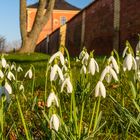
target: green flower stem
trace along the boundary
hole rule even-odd
[[[93,108],[91,119],[88,132],[88,136],[89,136],[91,128],[93,123],[93,119],[95,112],[95,110],[97,102],[95,101]]]
[[[95,131],[95,130],[97,126],[97,121],[99,114],[100,105],[101,97],[99,97],[97,106],[95,119],[94,124],[94,125],[93,131]]]
[[[0,118],[1,132],[1,140],[4,140],[4,136],[3,133],[4,135],[3,129],[4,131],[4,97],[2,97],[1,100],[1,105],[0,114]]]
[[[30,136],[27,129],[26,123],[24,118],[23,113],[21,109],[21,107],[17,96],[16,95],[17,104],[20,115],[22,122],[25,132],[26,138],[27,140],[31,140],[30,137]]]
[[[81,136],[82,123],[84,110],[85,105],[85,101],[83,101],[82,106],[81,116],[80,119],[79,132],[79,140]]]
[[[32,66],[33,72],[33,77],[32,90],[32,95],[34,98],[34,94],[35,82],[35,70],[34,66]]]

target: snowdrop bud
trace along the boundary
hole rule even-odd
[[[4,76],[3,72],[0,70],[0,78],[3,78]]]
[[[100,81],[99,80],[95,88],[95,97],[102,96],[105,98],[106,96],[106,90],[104,84]]]
[[[7,81],[4,86],[4,87],[7,93],[8,92],[10,94],[12,94],[12,89],[10,85],[9,85]]]
[[[5,68],[6,68],[6,66],[7,62],[6,62],[5,58],[3,58],[1,59],[2,67]]]
[[[58,108],[59,106],[57,97],[54,92],[51,92],[47,100],[47,107],[50,107],[52,105],[53,101]]]
[[[24,86],[21,84],[19,88],[20,91],[24,92]]]
[[[58,52],[52,55],[49,61],[49,65],[50,64],[58,57],[60,58],[60,61],[63,66],[64,64],[64,58],[63,54],[59,51]]]
[[[31,68],[26,72],[26,73],[24,77],[25,77],[29,76],[30,80],[33,76],[33,74]]]
[[[20,66],[17,68],[17,72],[20,72],[24,70],[20,67]]]
[[[7,77],[11,82],[12,79],[15,80],[15,77],[11,71],[9,71]]]
[[[56,114],[53,114],[50,120],[50,129],[56,129],[54,130],[58,131],[59,127],[60,124],[59,119]]]

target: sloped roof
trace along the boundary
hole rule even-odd
[[[79,10],[81,9],[77,7],[72,5],[64,0],[55,0],[55,2],[54,9],[57,10]],[[39,4],[38,2],[34,4],[28,6],[28,8],[37,8]],[[46,6],[45,8],[47,8],[47,3]]]

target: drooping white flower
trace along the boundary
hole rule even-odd
[[[50,120],[50,129],[54,129],[54,130],[58,131],[59,127],[60,124],[59,119],[56,114],[53,114]]]
[[[60,68],[56,63],[53,67],[51,67],[50,80],[50,81],[54,81],[55,79],[56,74],[58,73],[59,76],[62,81],[64,80],[63,74],[61,69]]]
[[[22,83],[19,88],[20,91],[24,92],[24,87]]]
[[[92,74],[90,75],[94,75],[96,70],[98,73],[99,71],[99,67],[97,63],[94,58],[91,58],[89,62],[88,68],[88,72]]]
[[[85,65],[87,65],[88,64],[89,54],[86,52],[82,60],[82,64]]]
[[[82,50],[79,55],[79,59],[81,60],[85,55],[86,51],[85,53],[85,50]]]
[[[111,62],[112,66],[118,75],[119,71],[119,67],[114,57],[112,55],[109,59],[109,62]]]
[[[72,93],[73,89],[73,87],[71,83],[69,76],[68,78],[66,78],[62,84],[61,88],[61,92],[63,92],[63,91],[66,86],[67,92],[68,93]]]
[[[103,71],[100,78],[100,81],[103,81],[104,79],[105,78],[108,83],[110,83],[112,78],[113,77],[115,81],[118,81],[118,78],[116,73],[109,64],[107,67],[106,65],[106,67]]]
[[[50,107],[52,105],[53,101],[58,108],[59,106],[59,105],[57,97],[54,92],[51,92],[47,100],[47,107]]]
[[[16,68],[15,64],[12,64],[11,69],[11,70],[15,70],[16,72]]]
[[[2,67],[5,68],[6,68],[6,65],[7,63],[4,57],[1,59],[1,61]]]
[[[9,70],[7,77],[11,82],[12,79],[15,80],[15,78],[14,74],[10,71]]]
[[[126,70],[130,71],[131,69],[136,70],[137,68],[137,64],[135,59],[132,55],[130,52],[129,55],[128,53],[123,62],[123,70],[126,71]]]
[[[55,59],[58,57],[59,57],[61,64],[64,65],[64,57],[62,53],[60,52],[62,51],[58,51],[58,52],[52,55],[49,61],[49,64],[51,64],[54,60]]]
[[[103,85],[102,81],[98,81],[98,82],[95,88],[95,97],[102,96],[105,98],[106,96],[106,90],[104,84]]]
[[[80,74],[86,74],[87,70],[85,65],[83,65],[80,71]]]
[[[24,70],[20,67],[20,66],[17,68],[17,72],[20,72]]]
[[[31,68],[26,72],[24,77],[28,77],[27,76],[31,79],[33,76],[33,74]]]
[[[9,82],[5,82],[4,89],[5,87],[5,92],[6,92],[10,94],[12,94],[12,87],[7,83]]]
[[[3,72],[0,70],[0,78],[3,78],[4,76]]]

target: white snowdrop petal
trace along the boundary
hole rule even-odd
[[[100,79],[100,81],[103,81],[105,77],[108,72],[107,67],[106,67],[101,74]]]
[[[95,74],[95,65],[94,60],[95,59],[91,58],[89,64],[89,74],[90,72],[92,76],[93,75]]]
[[[5,89],[9,92],[7,93],[12,94],[12,89],[10,85],[6,82],[4,88],[5,86]]]
[[[86,71],[86,67],[87,66],[83,65],[80,71],[80,74],[86,74],[87,70]]]
[[[111,55],[111,59],[113,67],[118,74],[119,72],[119,68],[117,63],[114,57],[112,56]]]
[[[62,93],[67,82],[66,80],[66,78],[62,84],[61,89],[61,91]]]
[[[104,85],[101,81],[100,83],[99,87],[100,85],[100,90],[101,94],[105,99],[106,95],[106,90]]]
[[[0,78],[3,78],[4,76],[3,72],[0,70]]]
[[[24,70],[20,67],[20,66],[17,68],[17,72],[20,72]]]
[[[14,74],[10,71],[9,70],[7,77],[11,82],[12,79],[15,80],[15,78]]]
[[[54,103],[55,103],[57,107],[59,106],[57,97],[56,96],[54,93],[55,92],[51,92],[47,100],[47,107],[50,107],[54,101]]]
[[[96,97],[100,96],[99,89],[100,85],[100,81],[99,81],[96,86],[95,89],[95,97]]]
[[[58,53],[53,54],[50,59],[49,62],[49,64],[52,63],[55,58],[59,56],[59,52],[56,52]]]
[[[60,124],[59,119],[56,114],[53,114],[50,120],[50,129],[52,129],[52,128],[56,130],[57,131],[58,131],[59,127]]]
[[[71,79],[67,80],[67,91],[68,93],[72,93],[73,87],[70,81],[70,80]]]
[[[57,65],[56,64],[52,67],[51,68],[50,77],[50,81],[54,81],[56,73],[57,73]]]
[[[5,68],[7,63],[5,59],[6,58],[3,58],[1,59],[2,67]]]
[[[110,74],[113,76],[114,80],[118,81],[118,79],[117,75],[113,69],[111,67],[110,70]]]
[[[64,80],[64,77],[62,71],[58,65],[57,64],[57,69],[59,76],[62,81]]]
[[[130,54],[128,54],[125,60],[128,71],[130,71],[132,67],[133,64],[132,59],[132,55]]]
[[[96,66],[96,71],[99,72],[99,68],[98,64],[94,58],[95,68]]]
[[[63,54],[60,52],[59,51],[60,61],[63,66],[64,64],[64,60],[65,62]]]
[[[112,79],[112,75],[108,73],[109,74],[106,74],[105,78],[108,84],[109,83],[110,83]]]

